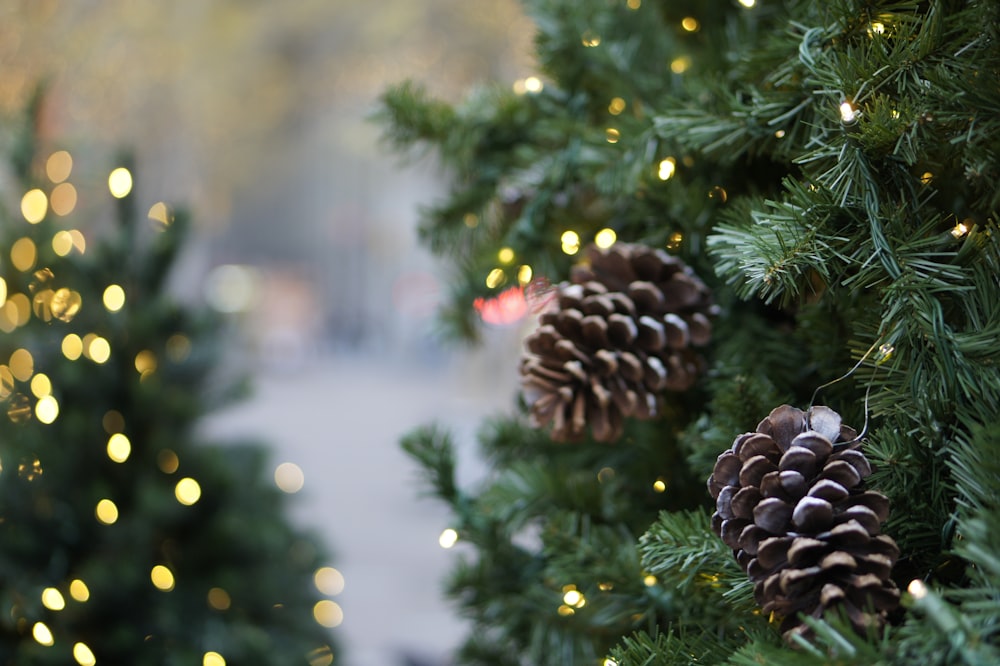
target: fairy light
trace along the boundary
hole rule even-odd
[[[739,0],[739,2],[743,7],[747,8],[751,8],[755,6],[756,2],[756,0]]]
[[[54,214],[62,217],[70,214],[74,209],[78,200],[77,189],[70,183],[61,183],[54,188],[50,196],[50,205]]]
[[[45,425],[52,424],[58,417],[59,413],[59,405],[57,400],[51,395],[46,395],[38,400],[35,407],[35,413],[38,420]]]
[[[560,616],[566,617],[571,616],[575,614],[575,609],[570,606],[563,604],[558,607],[557,611]]]
[[[81,642],[76,642],[73,647],[73,657],[80,666],[95,666],[97,662],[92,650],[85,644]]]
[[[658,581],[655,575],[649,574],[643,577],[643,582],[646,587],[651,587],[657,584]]]
[[[666,491],[667,487],[665,480],[661,477],[656,480],[653,484],[653,488],[654,492],[658,493],[662,493]]]
[[[95,514],[99,522],[106,525],[111,525],[118,521],[119,512],[117,507],[113,501],[109,499],[102,499],[96,504]]]
[[[928,595],[928,590],[925,584],[919,579],[912,579],[907,588],[908,593],[916,599],[919,600],[924,598]]]
[[[173,222],[173,217],[169,208],[163,201],[153,204],[147,214],[148,219],[157,223],[157,228],[163,230]]]
[[[36,622],[32,628],[32,635],[35,641],[41,645],[48,647],[54,645],[54,639],[51,631],[45,623],[41,622]]]
[[[313,615],[316,622],[322,626],[329,628],[334,628],[338,626],[343,622],[344,616],[343,611],[339,604],[331,600],[320,600],[313,606]]]
[[[842,121],[845,124],[850,124],[856,121],[857,113],[854,107],[847,101],[845,101],[840,104],[839,109]]]
[[[493,268],[487,276],[485,283],[488,288],[493,289],[503,284],[506,280],[506,275],[502,268]]]
[[[580,237],[575,231],[567,230],[561,234],[560,238],[562,251],[568,255],[575,255],[580,249]]]
[[[293,494],[299,492],[304,486],[305,479],[303,471],[297,464],[290,462],[284,462],[277,466],[274,473],[274,479],[275,483],[280,490],[288,494]]]
[[[43,605],[50,610],[55,611],[60,611],[64,609],[66,604],[63,596],[57,588],[49,587],[42,590],[41,599]]]
[[[228,610],[231,606],[231,598],[227,591],[222,588],[214,587],[209,590],[207,597],[207,602],[209,606],[215,610],[223,611]]]
[[[117,463],[123,463],[129,458],[131,451],[131,443],[127,436],[119,432],[111,435],[107,443],[106,449],[108,457],[113,461]]]
[[[531,282],[533,275],[533,270],[531,266],[526,264],[520,266],[517,272],[517,279],[520,284],[525,285]]]
[[[615,474],[615,470],[610,467],[604,467],[597,473],[597,479],[599,483],[605,483],[609,481],[614,478]]]
[[[155,565],[150,572],[150,579],[154,587],[162,591],[171,591],[175,585],[175,579],[173,574],[170,569],[163,565]]]
[[[62,230],[53,235],[52,246],[53,250],[57,256],[64,257],[68,255],[74,247],[72,235],[68,231]]]
[[[110,193],[116,198],[123,198],[131,192],[133,184],[132,176],[129,170],[124,167],[119,167],[111,171],[108,178],[108,185]]]
[[[544,86],[540,78],[535,76],[531,76],[524,79],[524,88],[527,93],[537,93],[542,91]]]
[[[688,32],[695,32],[699,30],[700,26],[698,20],[693,17],[686,17],[682,19],[681,24],[682,29]]]
[[[345,580],[343,574],[335,568],[327,566],[317,569],[314,575],[314,583],[318,591],[329,596],[335,596],[343,592],[345,585]]]
[[[676,159],[673,157],[667,157],[660,162],[658,168],[658,175],[659,179],[665,181],[670,179],[675,174],[676,168]]]
[[[438,541],[440,546],[445,549],[449,549],[455,546],[459,538],[457,531],[452,528],[448,528],[443,530],[439,537]]]
[[[69,152],[63,150],[54,152],[47,158],[45,168],[47,177],[54,183],[61,183],[67,179],[71,173],[73,165],[73,159]]]
[[[194,478],[186,477],[179,480],[175,486],[175,496],[178,502],[186,506],[190,506],[198,502],[202,493],[200,485]]]
[[[509,247],[504,247],[499,250],[498,255],[498,261],[503,264],[508,264],[512,263],[515,257],[515,254],[513,249]]]
[[[568,606],[578,609],[584,607],[586,604],[585,596],[578,590],[574,588],[566,591],[563,596],[563,603]]]
[[[76,601],[82,603],[88,601],[90,596],[90,592],[88,587],[84,581],[79,579],[74,579],[70,584],[69,588],[70,596]]]
[[[627,105],[624,99],[620,97],[614,97],[609,104],[608,111],[611,115],[619,115],[625,110]]]
[[[48,198],[42,190],[36,188],[30,190],[23,195],[21,202],[21,211],[24,218],[31,224],[36,224],[42,221],[46,216],[48,209]]]
[[[626,5],[631,10],[638,10],[641,6],[641,0],[627,0]]]
[[[37,398],[42,398],[51,394],[52,388],[51,381],[48,376],[43,373],[37,373],[31,378],[30,387],[33,394]]]
[[[605,658],[603,662],[602,661],[602,666],[619,666],[618,662],[611,658]]]
[[[606,249],[612,246],[617,241],[617,233],[612,229],[608,228],[604,228],[595,235],[595,244],[602,249]]]
[[[782,129],[780,129],[775,132],[774,136],[779,139],[784,138],[786,135],[786,131]]]
[[[212,651],[204,653],[202,666],[226,666],[226,661],[219,653]]]
[[[85,354],[93,361],[98,364],[103,364],[109,360],[111,352],[110,343],[104,338],[99,336],[95,336],[86,347]]]
[[[870,24],[868,31],[869,36],[877,35],[881,35],[885,33],[886,28],[885,24],[879,21],[875,21]]]
[[[467,228],[475,228],[479,225],[479,220],[478,216],[473,213],[466,213],[463,217],[463,222]]]
[[[680,56],[671,61],[670,66],[671,71],[676,74],[682,74],[689,68],[692,62],[689,56]]]
[[[103,291],[102,301],[106,309],[110,312],[117,312],[122,309],[125,303],[126,297],[124,289],[119,285],[115,284],[111,284]]]
[[[11,262],[16,269],[22,272],[26,272],[30,270],[34,267],[37,257],[37,249],[33,240],[23,236],[12,244],[10,252]]]
[[[960,238],[964,235],[969,232],[969,226],[964,222],[958,222],[950,231],[951,235],[955,238]]]
[[[607,128],[605,132],[606,137],[606,141],[611,144],[615,144],[620,140],[621,136],[620,130],[613,128]]]
[[[581,38],[582,45],[588,48],[594,48],[600,45],[601,41],[601,37],[592,31],[589,30],[584,32]]]

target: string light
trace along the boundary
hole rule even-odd
[[[595,244],[602,249],[606,249],[612,246],[616,242],[617,238],[616,232],[609,228],[604,228],[595,235]]]
[[[617,143],[621,139],[621,134],[619,130],[615,128],[606,128],[606,141],[611,144]]]
[[[498,255],[498,261],[503,264],[508,264],[512,263],[515,257],[515,254],[513,249],[509,247],[504,247],[499,250]]]
[[[95,514],[99,522],[106,525],[113,525],[118,519],[119,515],[118,508],[112,500],[108,499],[102,499],[96,504]]]
[[[32,635],[35,641],[44,646],[52,646],[54,643],[54,639],[51,631],[45,623],[41,622],[36,622],[33,626],[32,631]]]
[[[131,192],[133,184],[132,176],[129,170],[123,167],[119,167],[111,171],[108,178],[108,184],[109,190],[113,197],[118,198],[123,198]]]
[[[687,56],[680,56],[671,61],[670,67],[672,72],[676,74],[682,74],[690,67],[692,60]]]
[[[331,596],[335,596],[339,594],[344,590],[345,584],[345,579],[341,572],[332,567],[320,567],[314,574],[314,582],[317,590],[324,594]]]
[[[59,414],[59,405],[57,400],[50,394],[39,399],[35,407],[35,412],[36,416],[40,422],[47,425],[53,423],[57,418]]]
[[[601,42],[600,36],[589,30],[584,32],[581,38],[582,45],[588,48],[593,48],[599,46]]]
[[[926,185],[932,182],[934,178],[934,174],[929,171],[922,173],[920,179],[921,183]]]
[[[31,224],[36,224],[42,221],[46,216],[48,209],[48,199],[45,193],[41,190],[36,188],[28,191],[23,196],[21,202],[21,211],[24,218]]]
[[[533,275],[533,270],[530,265],[521,265],[518,270],[517,275],[518,282],[523,285],[525,285],[531,282]]]
[[[103,293],[102,300],[105,308],[110,312],[117,312],[124,306],[126,298],[124,289],[120,285],[112,284],[107,287]]]
[[[157,464],[160,470],[166,474],[173,474],[179,469],[179,459],[175,452],[169,449],[163,449],[158,453],[157,460]]]
[[[869,36],[880,35],[884,34],[886,29],[885,24],[879,21],[875,21],[870,24],[868,31]]]
[[[953,237],[957,239],[969,232],[969,226],[964,222],[959,222],[954,226],[950,232]]]
[[[502,268],[493,268],[487,276],[485,282],[486,286],[491,289],[494,289],[506,282],[506,275]]]
[[[339,604],[331,600],[321,600],[313,606],[313,615],[316,622],[322,626],[329,628],[333,628],[338,626],[343,622],[344,616],[343,611]]]
[[[699,30],[700,26],[698,20],[693,17],[686,17],[681,20],[681,25],[684,30],[688,32],[695,32]]]
[[[561,234],[561,248],[564,253],[568,255],[574,255],[580,250],[580,237],[575,231],[567,230]]]
[[[851,124],[856,121],[857,113],[853,106],[847,101],[845,101],[840,104],[839,109],[842,121],[845,124]]]
[[[307,656],[310,666],[330,666],[334,661],[334,656],[331,648],[327,644],[310,652]]]
[[[614,97],[609,104],[608,110],[611,115],[619,115],[624,111],[626,107],[626,103],[624,99],[620,97]]]
[[[602,666],[619,666],[618,662],[611,658],[607,658],[602,662]]]
[[[212,651],[204,653],[203,662],[203,666],[226,666],[226,661],[219,653]]]
[[[89,589],[85,582],[79,579],[74,579],[70,584],[69,589],[70,595],[75,601],[83,603],[89,600],[90,594]]]
[[[284,462],[277,466],[274,473],[274,482],[281,491],[290,494],[298,493],[304,486],[304,474],[301,468],[293,462]]]
[[[919,600],[924,598],[928,595],[928,590],[925,584],[919,579],[913,579],[909,584],[907,588],[908,593],[916,599]]]
[[[540,78],[531,75],[524,80],[524,88],[527,93],[536,93],[541,92],[544,86]]]
[[[674,174],[676,170],[676,159],[673,157],[667,157],[660,162],[658,168],[658,175],[659,179],[665,181],[670,179]]]
[[[644,576],[643,580],[644,586],[651,587],[657,584],[658,581],[655,575],[647,574],[649,575]]]
[[[653,488],[655,492],[660,493],[666,492],[667,485],[664,479],[661,477],[656,480],[653,484]]]
[[[162,591],[171,591],[175,585],[175,579],[173,574],[165,565],[155,565],[151,570],[150,575],[150,579],[154,587]]]
[[[224,589],[217,587],[212,587],[207,594],[207,601],[209,606],[214,609],[222,611],[227,610],[231,607],[231,597]]]
[[[463,222],[467,228],[474,228],[478,226],[479,220],[478,216],[473,213],[466,213],[463,218]]]
[[[604,483],[612,479],[615,475],[615,470],[610,467],[605,467],[598,471],[597,477],[598,483]]]
[[[14,351],[10,356],[8,362],[9,367],[14,377],[20,381],[25,382],[29,380],[34,372],[34,360],[32,355],[27,349],[19,348]]]
[[[186,477],[179,480],[175,486],[175,496],[178,502],[186,506],[190,506],[198,502],[201,496],[201,488],[199,483],[194,478]]]
[[[130,455],[131,451],[131,443],[127,436],[121,433],[114,433],[108,440],[106,449],[108,457],[113,461],[117,463],[124,463]]]
[[[64,257],[68,255],[73,248],[73,237],[68,231],[62,230],[53,235],[52,246],[53,250],[57,256]]]
[[[173,216],[169,208],[165,203],[161,201],[154,204],[149,210],[147,216],[152,221],[158,223],[157,228],[163,230],[173,222]]]
[[[34,241],[24,236],[13,243],[10,250],[11,262],[16,269],[22,272],[27,272],[33,268],[35,264],[37,256],[37,250]]]
[[[76,642],[73,647],[73,654],[74,658],[80,666],[96,666],[96,659],[90,648],[85,644],[81,642]]]
[[[448,528],[443,530],[438,539],[439,544],[442,548],[447,549],[454,547],[458,540],[458,532],[452,528]]]
[[[41,596],[41,600],[43,605],[50,610],[55,611],[62,611],[65,607],[65,599],[58,589],[51,587],[43,589]]]
[[[641,0],[627,0],[626,4],[628,8],[632,10],[638,10],[641,6]]]
[[[755,6],[756,2],[756,0],[739,0],[740,4],[744,7],[747,8],[751,8]]]
[[[73,159],[69,152],[61,150],[53,153],[47,158],[45,168],[47,177],[54,183],[62,183],[70,176],[73,164]]]
[[[84,353],[89,358],[97,364],[103,364],[109,360],[111,352],[110,343],[104,338],[99,336],[95,336],[86,347]]]

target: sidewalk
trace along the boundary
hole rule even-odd
[[[372,353],[322,355],[302,359],[295,370],[262,370],[255,378],[255,394],[250,401],[210,417],[202,430],[208,435],[226,439],[247,436],[272,444],[274,465],[292,461],[304,471],[305,486],[292,500],[292,519],[323,537],[346,581],[344,592],[335,598],[344,610],[344,622],[334,630],[345,652],[337,662],[349,666],[441,666],[464,635],[463,623],[442,597],[443,580],[462,549],[444,550],[437,539],[449,523],[447,509],[431,498],[422,498],[417,466],[399,449],[399,437],[419,425],[436,422],[453,431],[460,459],[459,476],[464,484],[482,474],[476,463],[474,434],[484,416],[510,410],[516,386],[516,332],[502,331],[484,348],[473,352],[435,353],[433,360]]]

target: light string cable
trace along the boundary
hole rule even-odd
[[[876,348],[879,342],[877,339],[866,351],[854,366],[841,376],[836,378],[821,385],[815,389],[810,401],[810,408],[815,405],[816,399],[821,390],[846,379],[853,375],[862,365],[868,358]],[[862,429],[856,437],[846,444],[855,444],[861,441],[867,433],[869,425],[870,410],[869,409],[869,400],[875,373],[872,373],[866,388],[864,403],[864,423]]]

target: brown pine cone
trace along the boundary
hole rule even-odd
[[[575,440],[590,426],[594,439],[611,442],[621,435],[624,418],[650,419],[658,413],[656,395],[664,390],[681,391],[688,389],[703,370],[704,361],[693,348],[710,342],[713,307],[709,290],[681,260],[661,250],[640,245],[618,243],[603,251],[595,246],[587,247],[588,262],[573,268],[570,281],[558,285],[555,310],[541,314],[538,329],[527,337],[521,367],[523,393],[531,408],[531,421],[537,428],[552,423],[552,439]]]
[[[881,628],[888,613],[899,605],[899,591],[889,576],[900,552],[892,538],[878,533],[889,512],[889,501],[884,495],[865,489],[864,480],[872,472],[868,460],[858,449],[857,432],[841,423],[840,415],[828,407],[814,406],[807,413],[785,404],[772,411],[753,432],[738,436],[731,449],[721,454],[708,481],[709,492],[717,503],[712,528],[729,546],[755,586],[755,598],[764,611],[782,617],[781,630],[788,641],[796,633],[808,633],[800,615],[821,616],[829,607],[842,606],[856,631],[863,634],[871,627]]]

